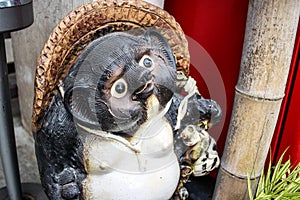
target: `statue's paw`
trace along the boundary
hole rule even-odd
[[[76,180],[76,171],[72,168],[65,168],[63,171],[55,175],[54,180],[54,182],[58,185],[60,192],[62,198],[68,200],[73,200],[78,199],[78,197],[80,193],[79,187]]]
[[[78,185],[75,183],[69,183],[67,184],[62,186],[62,189],[61,194],[63,198],[68,199],[77,199],[78,196],[80,192],[79,189]]]
[[[200,156],[194,163],[194,173],[193,171],[194,176],[202,176],[206,175],[219,166],[220,162],[220,161],[216,148],[216,143],[214,139],[210,136],[208,134],[206,131],[201,131],[202,139],[201,143],[200,144],[201,148],[200,152]]]

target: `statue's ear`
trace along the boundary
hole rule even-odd
[[[150,40],[152,46],[159,48],[159,50],[163,52],[163,53],[168,59],[172,64],[172,67],[173,65],[175,69],[176,67],[176,63],[174,55],[171,48],[166,39],[159,31],[153,29],[149,29],[145,34],[145,37]]]
[[[91,127],[98,126],[99,126],[99,123],[97,119],[95,108],[95,101],[92,99],[96,98],[92,94],[90,90],[92,89],[87,86],[81,85],[77,86],[75,86],[71,87],[65,91],[63,99],[64,99],[64,105],[66,109],[69,113],[73,119],[74,123],[79,123],[83,125]]]

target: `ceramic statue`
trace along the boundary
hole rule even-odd
[[[214,139],[206,132],[210,125],[218,123],[221,117],[221,109],[215,101],[203,98],[198,91],[195,80],[187,74],[188,58],[186,44],[180,44],[180,40],[186,41],[182,36],[182,31],[167,13],[146,3],[119,1],[102,1],[88,4],[74,11],[78,16],[79,10],[85,16],[93,16],[94,24],[86,18],[86,24],[76,18],[67,22],[63,20],[54,31],[41,54],[38,64],[36,77],[33,125],[37,157],[42,184],[48,197],[53,200],[66,199],[125,199],[187,199],[189,194],[185,186],[190,176],[203,176],[219,166],[219,160]],[[128,13],[135,9],[147,14],[159,13],[155,22],[147,25],[139,24],[132,19],[108,19],[103,10],[113,8],[114,18],[118,9],[129,8]],[[162,29],[156,23],[160,19],[166,24]],[[77,31],[79,35],[72,35]],[[92,23],[93,27],[86,25]],[[61,28],[64,23],[65,29]]]

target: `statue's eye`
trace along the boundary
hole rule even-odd
[[[144,55],[139,62],[139,65],[146,68],[151,69],[154,65],[153,61],[151,57],[147,55]]]
[[[127,86],[128,88],[126,81],[124,79],[120,79],[115,82],[114,83],[111,89],[111,94],[113,97],[120,98],[124,97],[126,94],[128,89]]]

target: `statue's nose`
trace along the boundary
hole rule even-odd
[[[152,79],[153,75],[152,75],[151,71],[147,70],[143,70],[145,71],[142,71],[139,75],[138,79],[140,83],[144,83],[147,82]]]

